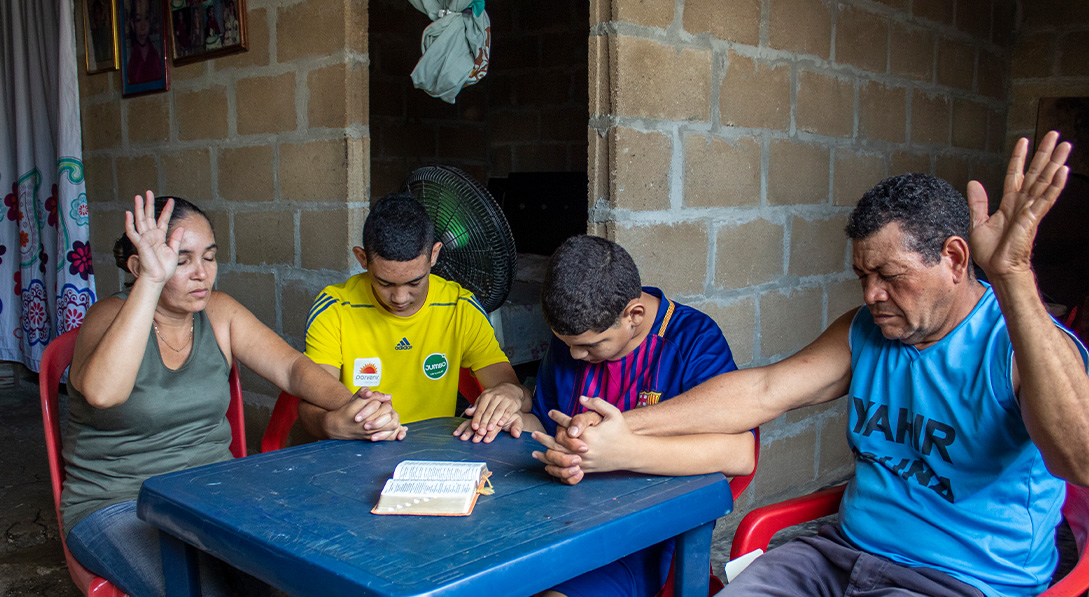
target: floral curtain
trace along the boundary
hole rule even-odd
[[[27,1],[0,0],[0,196],[4,197],[0,213],[0,360],[18,361],[37,371],[45,346],[59,334],[78,327],[95,297],[82,158],[72,0]]]

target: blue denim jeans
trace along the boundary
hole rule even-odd
[[[67,535],[67,545],[76,559],[92,572],[106,579],[129,595],[140,597],[166,595],[159,544],[159,530],[136,517],[136,501],[126,501],[99,509],[75,525]],[[251,595],[270,595],[268,586],[200,551],[200,573],[202,594],[208,596]]]

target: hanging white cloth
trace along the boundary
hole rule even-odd
[[[75,48],[72,0],[34,1],[0,0],[0,197],[4,197],[0,212],[0,360],[18,361],[37,371],[45,346],[60,333],[77,328],[95,297],[81,147],[77,62]]]
[[[483,8],[484,0],[408,0],[412,5],[434,21],[424,30],[421,42],[422,55],[411,75],[415,87],[423,90],[432,96],[452,104],[462,88],[477,82],[486,75],[490,58],[490,20]]]

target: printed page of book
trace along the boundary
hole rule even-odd
[[[403,461],[396,468],[392,479],[386,481],[378,503],[370,512],[382,515],[432,515],[465,516],[471,513],[489,472],[485,462]]]

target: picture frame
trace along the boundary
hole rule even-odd
[[[164,19],[166,5],[164,0],[115,0],[118,5],[118,27],[121,33],[119,44],[121,52],[120,63],[123,97],[165,90],[169,89],[169,75],[165,46],[167,38]]]
[[[173,61],[176,66],[246,50],[248,44],[245,0],[169,0],[169,10]]]
[[[95,74],[119,69],[118,32],[116,17],[117,13],[116,0],[84,0],[83,7],[84,41],[87,74]]]

